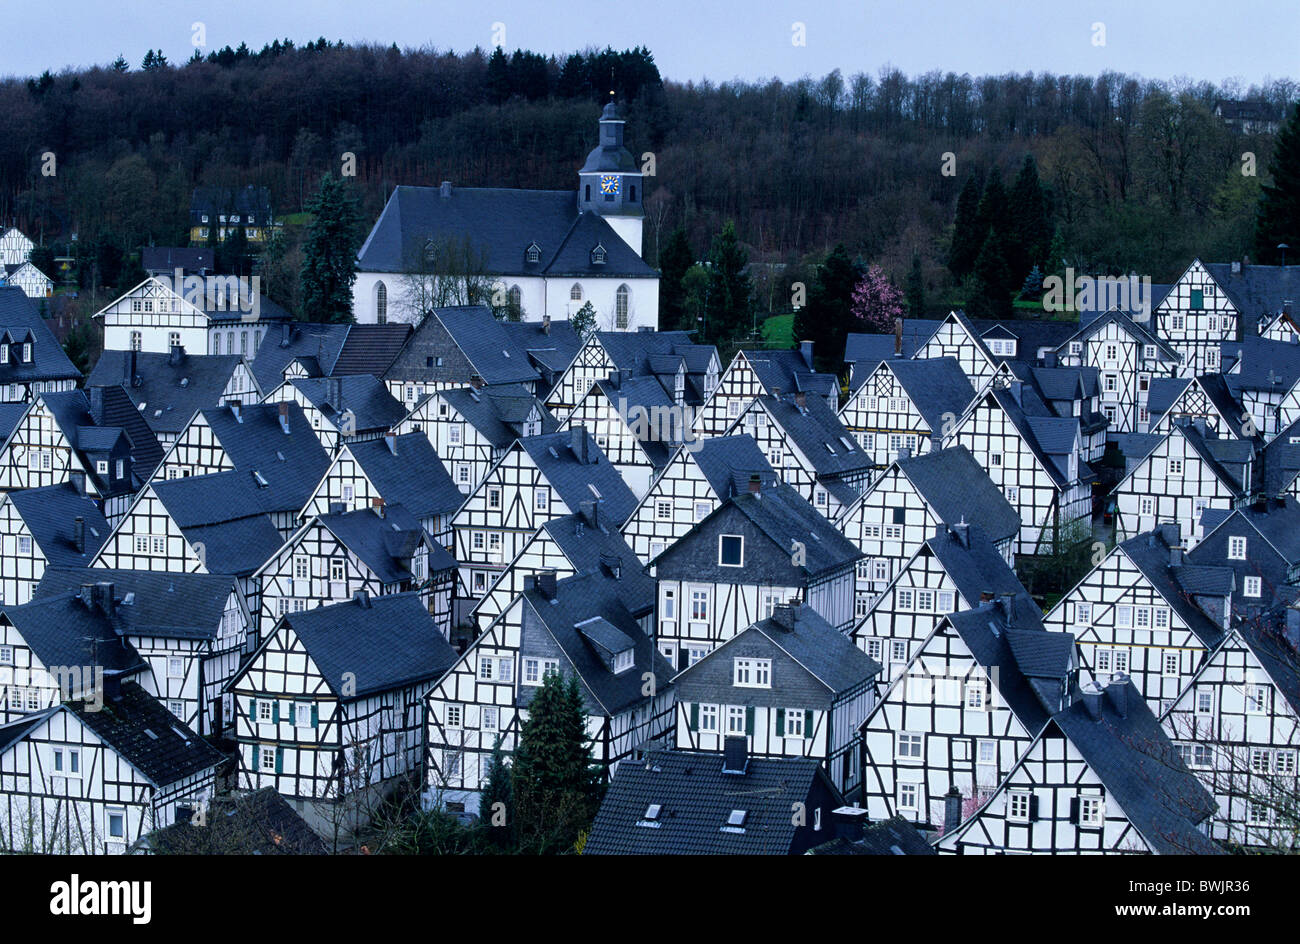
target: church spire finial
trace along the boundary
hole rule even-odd
[[[610,86],[609,95],[611,104],[615,102],[614,75],[614,66],[610,65]]]

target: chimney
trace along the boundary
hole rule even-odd
[[[959,826],[961,821],[962,794],[954,783],[944,796],[943,834],[948,835]]]
[[[585,465],[589,462],[588,449],[588,435],[584,426],[575,426],[570,429],[570,448],[578,462]]]
[[[580,519],[593,528],[599,528],[598,517],[598,511],[599,503],[594,500],[579,501],[579,509]]]
[[[549,335],[551,327],[551,318],[549,314],[543,316],[541,324],[541,329],[543,334]]]
[[[480,389],[485,386],[485,384],[481,376],[477,374],[472,374],[469,379],[470,386],[475,390]]]
[[[178,344],[174,344],[169,346],[169,353],[168,362],[170,366],[177,366],[181,364],[183,357],[183,348]]]
[[[803,359],[810,370],[813,369],[813,359],[814,341],[801,341],[799,347]]]
[[[129,351],[128,362],[128,378],[129,383],[132,387],[139,386],[140,382],[137,367],[137,351],[133,348]]]
[[[772,617],[773,621],[784,630],[789,631],[793,630],[796,619],[795,606],[788,604],[778,604],[774,607]]]
[[[1008,386],[1008,388],[1011,396],[1018,406],[1022,404],[1022,381],[1018,380],[1010,380]]]
[[[445,199],[452,197],[452,182],[445,180],[440,183],[440,197]]]
[[[388,449],[393,456],[397,456],[397,437],[395,432],[390,431],[385,434],[384,438]]]
[[[375,513],[379,518],[383,519],[385,516],[385,500],[381,497],[376,497],[372,499],[372,506]]]
[[[803,391],[799,391],[795,393],[795,406],[802,412],[806,410],[806,393]]]
[[[1081,699],[1086,710],[1091,718],[1095,721],[1100,721],[1101,715],[1101,701],[1102,695],[1095,683],[1088,683],[1081,691]]]
[[[617,554],[606,553],[602,552],[599,556],[601,566],[615,579],[621,579],[622,560]]]
[[[757,494],[761,491],[761,476],[757,473],[752,473],[749,478],[748,486],[748,490],[750,493]]]
[[[242,401],[237,399],[233,399],[228,402],[233,416],[238,422],[242,423],[241,413]]]
[[[332,515],[342,514],[346,512],[346,506],[344,502],[340,501],[332,501],[328,503],[328,513]]]
[[[897,460],[903,460],[910,459],[912,451],[910,447],[902,446],[897,451]]]
[[[86,486],[85,473],[81,471],[71,471],[69,474],[69,482],[79,496],[85,497],[86,493]]]
[[[289,322],[283,322],[282,326],[280,344],[281,349],[290,346],[291,338],[291,326]]]
[[[970,545],[969,538],[969,525],[963,521],[950,526],[950,532],[959,545],[964,548],[969,549]]]
[[[992,589],[985,589],[980,592],[979,602],[982,604],[993,600],[994,595]]]
[[[371,601],[369,591],[362,589],[355,592],[353,596],[353,602],[357,604],[360,608],[367,609],[371,608]]]
[[[1129,680],[1127,676],[1122,673],[1115,673],[1110,680],[1104,691],[1106,699],[1119,717],[1126,718],[1127,714]]]
[[[96,607],[111,619],[114,615],[115,604],[114,599],[114,584],[106,581],[99,581],[93,585],[93,596]]]
[[[894,319],[894,353],[895,357],[902,357],[903,349],[903,320],[900,316]]]
[[[556,574],[554,570],[539,571],[535,576],[535,587],[538,593],[545,599],[549,601],[555,599],[557,591],[556,586],[557,581]]]
[[[1015,594],[1012,592],[1003,592],[1000,596],[1000,604],[1005,617],[1005,621],[1007,628],[1012,628],[1014,620],[1014,606]]]
[[[83,516],[76,516],[74,519],[73,532],[73,542],[78,554],[85,554],[85,521]]]
[[[615,390],[621,389],[622,383],[622,372],[616,368],[615,370],[611,371],[607,378],[607,383]]]
[[[1182,566],[1182,558],[1183,552],[1181,546],[1171,546],[1169,553],[1169,566],[1174,568]]]
[[[289,404],[285,401],[278,404],[278,415],[280,427],[287,436],[290,432],[288,420]]]
[[[867,809],[856,806],[837,807],[832,813],[836,837],[849,842],[858,842],[862,840],[864,827],[867,822]]]

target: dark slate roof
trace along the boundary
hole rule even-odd
[[[1120,545],[1120,549],[1130,558],[1156,590],[1207,648],[1212,648],[1222,641],[1224,630],[1207,617],[1188,596],[1178,578],[1179,568],[1170,566],[1171,554],[1162,534],[1159,530],[1133,537]]]
[[[128,376],[131,352],[111,350],[103,352],[86,383],[86,387],[121,387],[154,434],[179,434],[197,411],[217,404],[242,358],[237,355],[193,355],[182,353],[178,363],[173,363],[170,354],[135,352],[137,384]],[[258,393],[249,391],[248,399],[258,399]]]
[[[222,756],[196,733],[162,706],[161,702],[134,682],[123,681],[119,695],[107,698],[101,709],[79,702],[69,702],[64,706],[156,786],[164,786],[212,769],[222,762]]]
[[[874,465],[873,458],[865,452],[824,399],[818,396],[805,396],[803,407],[797,406],[795,394],[785,393],[780,398],[765,396],[760,399],[771,418],[806,457],[819,477],[836,477],[869,471]]]
[[[458,659],[416,592],[369,597],[367,606],[355,599],[284,616],[281,621],[292,629],[334,694],[347,701],[441,677]],[[355,684],[355,694],[344,696],[344,676],[351,673]],[[261,658],[259,653],[249,663],[250,667]],[[242,672],[230,685],[243,677]]]
[[[1147,404],[1150,417],[1153,424],[1167,413],[1192,383],[1193,379],[1189,377],[1154,377],[1150,382]]]
[[[673,399],[655,376],[641,376],[621,377],[616,374],[607,379],[595,381],[595,385],[608,401],[612,409],[632,422],[633,430],[641,415],[638,406],[646,411],[645,430],[647,438],[639,439],[642,450],[655,469],[663,469],[671,457],[670,445],[659,437],[658,424],[649,421],[654,415],[651,411],[657,408],[662,411],[673,406]]]
[[[1254,456],[1256,445],[1253,441],[1220,439],[1202,435],[1196,426],[1191,424],[1176,423],[1170,435],[1182,435],[1210,470],[1239,497],[1244,495],[1251,483],[1245,480],[1245,468]]]
[[[612,577],[611,564],[619,567],[625,601],[633,615],[641,615],[641,607],[652,608],[654,597],[654,581],[646,575],[641,561],[628,545],[618,529],[620,523],[603,516],[598,506],[594,511],[594,523],[591,515],[580,512],[551,519],[541,527],[559,547],[578,574],[601,572]]]
[[[82,390],[42,393],[37,396],[44,402],[72,447],[86,459],[86,453],[108,452],[121,434],[128,438],[134,476],[146,482],[163,458],[163,451],[156,438],[121,387],[107,387],[91,392],[91,398]],[[94,471],[94,462],[86,462],[88,473],[104,492],[112,492],[108,483]]]
[[[1027,363],[1031,365],[1038,363],[1038,352],[1042,349],[1054,351],[1077,332],[1080,326],[1079,321],[1040,318],[999,321],[978,319],[973,322],[982,338],[1014,338],[1017,342],[1015,356],[995,355],[995,360]]]
[[[1273,340],[1246,333],[1241,342],[1229,341],[1221,343],[1223,378],[1232,394],[1239,397],[1242,390],[1256,390],[1273,391],[1280,395],[1292,388],[1300,379],[1300,344]]]
[[[838,837],[809,851],[809,855],[937,855],[936,851],[926,840],[913,823],[899,815],[864,828],[861,839],[850,839]]]
[[[439,187],[396,186],[379,218],[357,255],[359,271],[400,273],[409,270],[431,240],[468,241],[474,251],[484,254],[484,271],[494,275],[577,275],[617,277],[654,277],[656,272],[639,258],[603,219],[590,212],[578,215],[576,191],[554,191],[451,187],[446,196]],[[591,250],[601,244],[607,252],[605,265],[592,264]],[[542,251],[539,263],[526,263],[526,250],[534,243]]]
[[[1176,568],[1174,576],[1179,586],[1189,593],[1195,595],[1227,596],[1233,592],[1235,584],[1234,571],[1228,567],[1196,565],[1188,563]]]
[[[973,525],[946,524],[932,537],[928,539],[919,553],[929,552],[934,555],[966,601],[973,604],[980,600],[981,594],[987,592],[996,595],[1012,593],[1018,596],[1026,592],[1017,576],[980,527]]]
[[[751,474],[759,474],[762,487],[766,488],[776,483],[778,478],[752,436],[745,434],[735,434],[706,439],[690,454],[715,493],[723,500],[747,489]]]
[[[210,300],[205,295],[200,306],[211,321],[216,324],[227,323],[232,327],[241,322],[251,309],[258,319],[263,322],[274,321],[288,323],[294,320],[292,313],[265,295],[260,293],[255,299],[234,283],[215,290]]]
[[[1262,449],[1262,479],[1265,497],[1274,498],[1285,494],[1291,485],[1300,474],[1300,442],[1292,444],[1291,437],[1300,438],[1300,419],[1282,430]]]
[[[469,379],[459,362],[439,366],[435,358],[448,353],[448,340],[469,363],[471,373],[477,374],[487,385],[510,384],[533,384],[541,378],[530,358],[521,334],[509,331],[485,305],[434,308],[419,324],[385,375],[386,379],[436,382],[451,381],[463,383]]]
[[[257,216],[255,226],[263,226],[271,222],[270,190],[266,187],[259,187],[251,184],[240,188],[211,185],[200,186],[193,189],[190,204],[191,221],[197,225],[201,214],[216,215],[228,213],[244,216],[251,213]]]
[[[953,446],[897,461],[896,465],[943,521],[952,524],[963,521],[977,525],[996,543],[1018,534],[1021,526],[1020,516],[964,446]]]
[[[22,518],[37,545],[51,567],[86,567],[108,538],[111,528],[102,513],[92,500],[81,494],[69,483],[43,487],[13,491],[7,495]],[[74,543],[74,524],[77,517],[84,519],[84,551],[79,552]]]
[[[417,519],[401,505],[386,506],[383,518],[368,508],[337,514],[322,515],[317,518],[344,546],[373,572],[382,583],[390,585],[412,580],[413,576],[408,566],[411,555],[427,538]]]
[[[463,503],[464,497],[454,483],[428,438],[423,433],[414,432],[392,438],[392,449],[387,438],[346,443],[343,447],[354,459],[388,505],[400,504],[418,518],[454,512]]]
[[[750,758],[744,775],[723,774],[723,755],[672,751],[655,751],[643,762],[624,762],[619,767],[596,816],[583,853],[587,855],[630,854],[634,855],[701,854],[789,854],[798,830],[790,813],[794,803],[807,802],[818,778],[826,778],[816,760],[805,758]],[[723,832],[731,811],[738,809],[747,811],[743,833]],[[659,805],[659,829],[638,826],[651,804]]]
[[[24,402],[8,402],[0,404],[0,442],[7,440],[10,435],[20,422],[27,411],[28,403]]]
[[[1097,290],[1100,286],[1095,284],[1092,292],[1085,296],[1082,292],[1076,295],[1076,307],[1082,327],[1091,327],[1095,322],[1104,320],[1111,313],[1120,311],[1117,306],[1118,299],[1113,296],[1113,291],[1108,288],[1102,291]],[[1145,314],[1149,317],[1174,287],[1169,284],[1151,284],[1150,289],[1150,298],[1142,300],[1148,302]],[[1130,306],[1123,313],[1123,317],[1127,318],[1142,313],[1131,310],[1134,306]],[[1134,291],[1143,290],[1135,286],[1131,291],[1130,297],[1131,301],[1137,301]]]
[[[546,480],[570,510],[578,509],[582,502],[600,499],[603,508],[618,522],[626,521],[636,507],[636,498],[614,465],[610,463],[585,427],[574,427],[566,431],[523,438],[518,441],[519,447],[527,453]],[[579,436],[585,439],[587,462],[580,461],[570,444]]]
[[[709,356],[716,353],[714,346],[694,344],[691,333],[686,331],[626,332],[598,331],[594,335],[615,368],[630,370],[634,376],[652,373],[650,357],[660,354],[680,354],[688,359],[688,372],[701,373],[707,369]]]
[[[838,397],[839,387],[838,379],[835,375],[815,372],[802,350],[769,350],[741,350],[767,395],[774,395],[779,387],[781,394],[798,391],[821,397]]]
[[[83,584],[91,581],[112,583],[115,601],[114,624],[123,635],[209,640],[215,638],[228,600],[238,587],[232,576],[100,568],[89,570],[61,567],[47,569],[33,598],[38,600],[68,592],[77,592]]]
[[[546,325],[534,321],[500,322],[501,326],[517,348],[525,351],[533,364],[547,381],[548,387],[570,366],[584,342],[569,321],[553,321]]]
[[[295,378],[287,381],[331,422],[338,425],[344,421],[338,417],[349,413],[354,417],[355,431],[359,433],[390,429],[406,415],[406,409],[388,390],[384,383],[372,375],[351,375],[331,378]]]
[[[141,267],[150,274],[174,275],[175,270],[180,267],[185,275],[214,272],[214,250],[205,247],[191,248],[150,246],[141,248]]]
[[[25,338],[32,343],[32,360],[29,364],[12,355],[7,364],[0,364],[0,384],[21,383],[44,380],[79,379],[83,376],[72,363],[40,314],[35,302],[16,286],[0,286],[0,337],[7,333],[14,343],[21,343]]]
[[[1289,705],[1293,714],[1300,714],[1300,655],[1297,651],[1294,642],[1272,631],[1265,625],[1258,625],[1254,620],[1242,620],[1236,630],[1253,653]]]
[[[130,674],[146,668],[136,651],[117,634],[110,618],[100,609],[83,601],[76,591],[31,601],[21,606],[0,606],[0,613],[10,621],[44,666],[89,666],[102,667],[105,673]]]
[[[284,368],[295,359],[314,364],[319,376],[347,376],[357,374],[384,375],[413,331],[410,324],[326,324],[294,322],[266,331],[251,367],[261,389],[269,392],[282,382]]]
[[[215,797],[208,803],[206,824],[195,827],[187,819],[149,833],[143,843],[153,855],[324,855],[328,852],[324,842],[273,787],[265,787],[244,795]]]
[[[1118,713],[1108,694],[1102,694],[1100,719],[1093,719],[1081,697],[1053,717],[1052,724],[1066,736],[1150,847],[1161,854],[1220,854],[1219,847],[1195,828],[1216,810],[1215,801],[1188,768],[1141,696],[1126,678],[1122,684],[1126,709]]]
[[[12,745],[18,742],[34,729],[60,710],[58,705],[30,714],[25,715],[4,724],[0,725],[0,752],[6,750]]]
[[[640,629],[633,612],[644,612],[654,605],[654,584],[634,572],[636,568],[624,566],[618,578],[603,568],[559,580],[553,600],[534,589],[522,592],[527,606],[523,619],[521,651],[528,652],[535,643],[532,638],[534,632],[545,631],[564,653],[568,663],[561,662],[561,673],[576,673],[590,714],[612,716],[648,701],[643,691],[646,673],[653,673],[661,689],[673,676],[673,668],[655,648],[653,639]],[[612,629],[632,643],[634,659],[633,666],[615,675],[605,660],[607,655],[581,627],[613,641]],[[538,689],[527,687],[520,689],[518,698],[521,708],[530,703]],[[607,628],[596,629],[592,619],[603,622]]]
[[[229,406],[202,410],[202,415],[237,471],[251,480],[253,472],[259,472],[269,483],[260,502],[264,510],[298,511],[304,506],[328,468],[331,459],[297,403],[287,403],[288,433],[280,426],[279,403],[261,403],[241,407],[239,420]]]
[[[1018,400],[1016,391],[1011,388],[990,390],[985,396],[992,398],[1002,410],[1058,488],[1063,489],[1069,485],[1068,467],[1054,459],[1069,452],[1062,444],[1063,429],[1072,432],[1078,428],[1078,419],[1060,419],[1028,415]],[[1050,451],[1039,437],[1040,430],[1052,445],[1054,451]]]
[[[1205,268],[1241,313],[1247,336],[1253,332],[1254,322],[1262,316],[1271,316],[1282,310],[1283,302],[1296,299],[1300,289],[1300,266],[1281,266],[1245,264],[1237,274],[1232,273],[1232,263],[1203,263]]]
[[[859,366],[868,373],[882,361],[895,359],[896,335],[892,331],[884,334],[848,333],[846,339],[844,362],[854,366],[855,375],[861,373]],[[903,345],[900,359],[910,359],[929,339],[942,324],[941,320],[903,318]]]
[[[1225,521],[1234,516],[1240,516],[1271,545],[1278,555],[1290,565],[1300,564],[1300,505],[1294,496],[1287,496],[1281,500],[1258,502],[1229,511],[1220,509],[1207,509],[1202,519],[1206,538]],[[1188,555],[1194,555],[1201,544]],[[1216,515],[1210,516],[1210,510],[1217,511]]]
[[[554,433],[558,424],[552,415],[528,389],[521,385],[505,385],[500,387],[470,388],[443,390],[440,395],[495,448],[504,449],[522,436],[522,423],[533,406],[537,406],[541,419],[542,435]]]
[[[283,546],[283,539],[268,513],[278,509],[269,489],[258,489],[249,474],[233,470],[218,473],[151,483],[150,487],[191,544],[203,544],[207,571],[211,573],[239,575],[251,575]]]
[[[788,552],[794,540],[805,544],[806,560],[802,569],[811,576],[840,568],[861,558],[863,553],[789,485],[781,483],[756,493],[743,491],[729,500],[748,520],[778,546]],[[669,550],[683,542],[680,538]],[[712,514],[717,515],[725,504]]]

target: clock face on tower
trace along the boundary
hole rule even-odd
[[[620,177],[617,175],[602,175],[600,181],[600,189],[602,194],[611,195],[618,195],[620,188]]]

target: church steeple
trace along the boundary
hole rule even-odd
[[[611,101],[604,106],[599,121],[599,145],[590,152],[579,173],[578,212],[591,211],[605,218],[621,237],[639,254],[641,249],[643,177],[633,156],[624,145],[624,121],[611,94]]]

